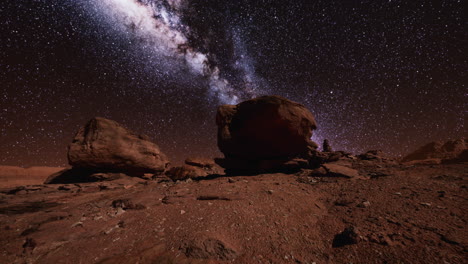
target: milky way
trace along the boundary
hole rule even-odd
[[[235,104],[242,100],[250,99],[258,95],[252,75],[254,71],[244,61],[244,53],[241,59],[233,62],[243,70],[242,77],[245,81],[241,86],[234,87],[229,81],[222,77],[220,69],[209,60],[210,52],[203,53],[189,43],[188,36],[192,34],[190,27],[182,22],[183,10],[187,4],[183,1],[149,0],[101,0],[91,2],[92,7],[102,14],[98,19],[103,19],[121,33],[129,34],[138,39],[138,44],[141,49],[149,49],[153,54],[154,59],[176,60],[176,63],[182,61],[195,74],[208,78],[209,94],[218,98],[220,103]],[[234,44],[236,49],[240,42],[238,34],[234,34],[235,40]],[[171,65],[171,61],[162,67],[181,67],[181,64]]]
[[[0,164],[28,166],[35,165],[65,165],[67,145],[79,127],[96,115],[115,120],[136,131],[151,136],[175,164],[189,156],[220,156],[216,146],[216,129],[214,118],[218,104],[235,103],[263,94],[276,94],[304,104],[316,117],[319,126],[312,137],[317,143],[328,137],[333,148],[358,153],[371,149],[381,149],[390,155],[398,156],[430,141],[465,137],[467,71],[466,43],[468,29],[466,19],[462,14],[466,7],[462,1],[307,1],[251,0],[229,1],[195,0],[53,0],[21,1],[5,0],[0,5],[1,28],[0,54]]]

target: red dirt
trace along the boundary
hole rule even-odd
[[[279,174],[227,177],[174,183],[162,178],[148,181],[136,178],[127,178],[109,182],[79,184],[27,186],[22,189],[2,189],[0,196],[0,263],[453,263],[466,263],[468,236],[466,229],[468,207],[467,202],[468,171],[466,164],[412,166],[356,160],[353,165],[367,179],[353,179]],[[350,240],[346,234],[337,236],[346,229],[352,230]]]

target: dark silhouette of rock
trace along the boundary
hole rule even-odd
[[[255,167],[264,160],[273,161],[283,160],[287,161],[293,158],[305,156],[310,149],[316,149],[317,145],[310,140],[312,134],[312,130],[316,128],[316,123],[312,114],[302,105],[278,96],[265,96],[250,100],[245,101],[237,105],[224,105],[219,107],[217,112],[216,121],[218,128],[218,147],[225,156],[227,160],[221,165],[228,169],[234,169],[239,168],[230,166],[238,163],[244,167]]]
[[[103,181],[108,181],[117,179],[128,176],[122,173],[107,173],[97,172],[94,170],[85,169],[81,168],[73,168],[69,169],[65,169],[51,175],[45,180],[44,184],[60,184],[77,183],[81,183]]]
[[[165,155],[160,151],[159,147],[145,136],[140,136],[133,133],[114,121],[97,117],[92,119],[82,128],[78,132],[68,149],[68,159],[70,164],[75,168],[104,171],[121,172],[130,174],[141,173],[155,173],[164,171],[169,163]]]
[[[357,244],[359,241],[359,234],[356,229],[357,228],[350,226],[352,227],[346,227],[344,231],[336,235],[333,240],[332,245],[334,247],[341,247],[346,245]]]
[[[323,152],[331,152],[333,151],[331,146],[330,145],[328,140],[326,138],[323,142],[323,148],[322,146]]]
[[[201,158],[196,157],[194,158],[188,158],[185,160],[185,164],[198,167],[205,168],[210,168],[210,169],[215,167],[218,166],[213,159]]]
[[[443,163],[455,163],[464,162],[468,162],[468,149],[464,149],[456,158],[451,159],[447,159],[443,160]]]
[[[295,156],[306,152],[310,142],[311,142],[312,130],[316,128],[316,123],[312,114],[303,106],[299,104],[278,96],[265,96],[243,102],[235,106],[229,105],[224,105],[219,107],[216,119],[218,127],[218,145],[221,151],[228,157],[233,157],[251,160],[276,158],[281,157]]]
[[[227,172],[231,174],[233,173],[235,174],[240,172],[250,174],[262,173],[271,172],[276,172],[293,173],[299,171],[300,169],[309,167],[309,161],[304,159],[298,158],[286,159],[250,160],[225,158],[223,159],[216,159],[216,161],[221,167],[227,168]]]
[[[415,151],[409,154],[402,159],[402,162],[407,162],[417,160],[435,159],[446,160],[456,160],[467,148],[468,143],[466,139],[459,139],[455,140],[451,140],[444,143],[440,141],[432,142],[421,147]]]

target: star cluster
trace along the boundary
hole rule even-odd
[[[319,127],[312,138],[319,143],[327,137],[333,148],[358,153],[371,149],[381,149],[390,155],[401,155],[427,142],[466,136],[467,58],[466,54],[467,22],[463,15],[466,5],[461,1],[343,1],[333,0],[313,1],[245,0],[235,1],[191,0],[50,0],[21,1],[5,0],[0,5],[0,164],[28,166],[35,165],[66,165],[66,147],[77,130],[91,117],[100,116],[112,119],[139,133],[150,135],[175,164],[189,156],[220,156],[216,146],[215,110],[219,104],[234,103],[260,95],[276,94],[304,104],[316,117]]]

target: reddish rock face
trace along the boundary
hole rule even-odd
[[[84,127],[79,130],[74,139],[68,148],[68,155],[69,163],[75,168],[93,169],[123,172],[130,173],[151,173],[164,171],[169,163],[166,157],[155,143],[149,141],[147,137],[137,135],[123,127],[118,123],[114,121],[97,117],[90,120]]]
[[[432,142],[421,147],[415,151],[409,154],[402,159],[402,162],[406,162],[418,160],[435,159],[448,160],[460,158],[463,156],[463,152],[467,150],[468,143],[468,139],[458,139],[445,142]]]
[[[288,157],[294,157],[307,152],[309,146],[317,146],[310,139],[312,135],[312,130],[316,128],[316,123],[312,113],[302,105],[278,96],[265,96],[243,102],[235,106],[229,105],[219,106],[216,119],[218,127],[218,147],[225,154],[226,158],[233,158],[249,160],[270,159]]]

